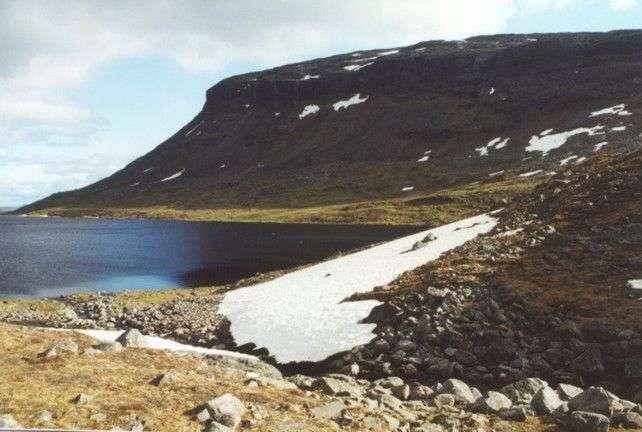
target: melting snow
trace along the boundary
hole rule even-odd
[[[397,49],[395,50],[391,50],[378,53],[378,56],[385,56],[399,53],[399,50]]]
[[[373,62],[369,62],[361,65],[348,65],[343,67],[343,69],[350,71],[357,71],[363,68],[373,64]]]
[[[493,95],[495,92],[495,88],[493,87],[492,86],[488,93],[489,95]]]
[[[407,186],[400,189],[405,192],[406,192],[414,190],[414,186]]]
[[[551,133],[555,129],[549,129],[542,131],[540,134],[540,136],[545,136]]]
[[[136,182],[131,184],[130,183],[130,187],[134,187],[139,185],[140,183],[141,182]]]
[[[318,75],[312,75],[306,74],[305,76],[300,79],[303,80],[318,79],[321,77]]]
[[[543,171],[544,170],[541,169],[537,170],[520,174],[519,173],[519,177],[528,177],[536,175],[543,172]]]
[[[500,171],[490,173],[488,176],[490,177],[494,177],[496,176],[504,173],[504,170],[500,170]]]
[[[590,136],[598,134],[605,126],[598,125],[591,128],[579,128],[569,131],[562,132],[550,135],[538,136],[532,136],[529,141],[529,145],[524,149],[527,151],[540,151],[545,155],[551,150],[558,148],[565,144],[570,137],[580,134],[586,133]]]
[[[589,117],[594,117],[604,115],[613,115],[628,116],[633,114],[630,112],[625,110],[626,106],[624,103],[592,112]]]
[[[378,286],[388,284],[402,274],[437,258],[443,253],[463,244],[479,235],[490,231],[496,224],[496,220],[488,215],[481,215],[426,231],[421,232],[292,272],[270,281],[228,292],[220,304],[219,311],[231,321],[230,331],[238,345],[250,342],[266,347],[279,362],[300,361],[319,361],[333,354],[367,342],[373,338],[374,324],[359,324],[379,302],[372,300],[353,302],[342,301],[356,292],[367,292]],[[412,252],[413,244],[425,238],[429,232],[438,238],[425,246]]]
[[[185,136],[186,137],[190,135],[193,132],[200,126],[202,125],[203,121],[200,122],[186,133]]]
[[[223,169],[226,168],[226,164],[221,164],[219,167],[219,169]]]
[[[626,126],[619,126],[611,128],[611,131],[620,132],[620,131],[624,131],[626,130]]]
[[[576,166],[577,165],[578,165],[584,162],[587,158],[585,156],[583,156],[579,158],[575,161]]]
[[[633,280],[629,280],[628,283],[629,287],[633,289],[638,289],[642,290],[642,279],[631,279]]]
[[[274,115],[276,117],[280,115],[280,112],[275,112]]]
[[[369,96],[367,96],[363,98],[360,97],[360,93],[358,93],[346,100],[341,100],[333,104],[333,107],[335,111],[339,111],[341,109],[347,109],[349,106],[362,103],[368,100]]]
[[[429,157],[427,154],[426,156],[424,156],[417,160],[417,162],[424,162],[428,161]]]
[[[142,343],[145,348],[152,349],[165,350],[177,352],[190,352],[218,357],[225,357],[244,360],[253,363],[258,363],[258,358],[247,354],[223,350],[195,346],[179,343],[172,340],[154,336],[142,335]],[[91,337],[101,342],[112,342],[117,340],[124,332],[123,330],[98,330],[74,329],[41,328],[45,330],[71,332],[77,332]]]
[[[320,109],[321,108],[317,105],[307,105],[299,115],[299,119],[302,119],[308,115],[317,113]]]
[[[488,156],[489,149],[493,148],[498,149],[505,147],[510,138],[505,138],[502,142],[502,137],[497,137],[489,142],[484,146],[475,149],[479,154],[481,156]]]
[[[571,155],[571,156],[564,158],[560,160],[560,166],[564,166],[565,165],[570,161],[579,157],[575,155]]]
[[[418,51],[418,52],[426,50],[426,47],[420,47],[418,48],[417,48],[413,51]]]
[[[146,168],[148,169],[143,170],[143,173],[146,173],[154,169],[152,168],[154,167],[149,167],[151,168]]]
[[[182,169],[182,170],[171,175],[165,178],[160,180],[160,182],[165,182],[173,180],[179,177],[184,173],[185,169]]]
[[[593,151],[596,152],[600,150],[606,145],[609,143],[605,141],[603,142],[601,142],[594,145],[594,147]]]

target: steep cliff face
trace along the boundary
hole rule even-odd
[[[461,183],[511,177],[544,175],[564,164],[574,164],[597,152],[637,146],[642,114],[642,31],[622,31],[600,34],[552,34],[483,36],[460,41],[432,41],[401,48],[355,52],[227,78],[208,90],[204,109],[187,125],[148,154],[136,160],[112,176],[81,189],[52,196],[20,210],[27,211],[57,206],[80,207],[132,207],[163,205],[179,208],[206,208],[249,205],[258,206],[295,206],[389,197],[437,189]]]

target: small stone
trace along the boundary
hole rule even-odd
[[[195,418],[200,422],[205,422],[211,419],[211,417],[208,409],[206,408],[205,408],[197,412]]]
[[[515,406],[508,409],[502,410],[498,413],[499,417],[503,419],[513,421],[522,422],[526,421],[529,411],[526,406],[522,405],[518,406]]]
[[[408,400],[410,395],[410,387],[406,384],[402,385],[393,387],[392,390],[393,395],[402,400]]]
[[[144,337],[140,331],[134,328],[130,328],[120,335],[116,340],[118,342],[124,347],[145,347]]]
[[[454,406],[455,404],[455,396],[451,394],[447,393],[441,393],[434,397],[432,401],[434,405],[435,406],[439,408],[446,406]]]
[[[548,386],[548,383],[538,378],[526,378],[528,379],[521,380],[503,387],[500,392],[507,396],[515,405],[530,404],[533,397],[542,387]]]
[[[233,429],[217,422],[211,422],[207,427],[204,432],[231,432],[234,430]]]
[[[501,393],[493,391],[489,391],[486,397],[479,398],[471,405],[471,409],[475,412],[484,413],[497,413],[501,411],[509,409],[512,405],[512,403],[508,397]]]
[[[153,380],[153,383],[158,386],[166,385],[173,382],[177,381],[180,377],[178,373],[175,371],[171,370],[158,376]]]
[[[21,428],[21,425],[9,414],[4,414],[0,415],[0,428]]]
[[[246,410],[243,402],[231,394],[227,393],[220,396],[207,402],[206,405],[213,420],[224,425],[232,428],[236,428],[240,422],[242,417]]]
[[[312,414],[317,417],[334,420],[334,419],[338,419],[345,408],[345,404],[341,401],[337,400],[325,404],[315,408],[311,410]]]
[[[99,412],[99,413],[92,414],[89,418],[93,421],[97,423],[101,423],[105,421],[107,418],[106,414],[102,413]]]
[[[82,393],[79,393],[73,400],[74,403],[78,405],[85,405],[91,402],[94,398],[94,396]]]
[[[43,411],[40,411],[35,414],[35,418],[40,422],[51,422],[53,418],[53,416],[51,412],[46,410],[41,410]]]
[[[443,387],[442,392],[452,394],[456,399],[466,403],[472,403],[475,401],[475,397],[472,393],[470,388],[467,384],[462,381],[455,379],[448,379],[443,383]]]

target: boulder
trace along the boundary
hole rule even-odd
[[[432,399],[432,401],[433,405],[439,408],[446,406],[454,406],[455,404],[456,399],[454,395],[447,393],[441,393],[437,395]]]
[[[533,397],[531,404],[536,413],[544,415],[550,415],[555,411],[562,405],[562,401],[556,391],[547,386],[540,389]]]
[[[344,403],[340,400],[337,400],[321,405],[311,410],[312,415],[316,417],[332,420],[338,419],[341,415],[343,411],[346,407]]]
[[[511,421],[523,422],[527,420],[527,416],[531,414],[529,406],[525,405],[521,405],[517,406],[514,406],[510,408],[502,410],[498,412],[498,416],[503,419]]]
[[[468,385],[462,381],[455,379],[447,379],[443,384],[442,393],[447,393],[451,394],[459,401],[466,403],[473,403],[476,399]]]
[[[579,387],[574,386],[569,384],[559,384],[556,389],[559,396],[562,400],[567,401],[582,393],[583,390]]]
[[[402,400],[408,400],[410,395],[410,387],[406,384],[404,384],[404,385],[392,387],[391,389],[393,395]]]
[[[605,369],[602,360],[602,355],[600,347],[592,344],[583,352],[573,360],[572,365],[574,369],[583,374],[592,376],[604,374]]]
[[[234,430],[233,429],[220,423],[214,421],[209,424],[205,430],[205,432],[231,432]]]
[[[37,412],[34,417],[40,422],[51,422],[53,418],[53,416],[51,412],[46,410],[42,410],[42,411]]]
[[[231,394],[227,393],[220,396],[207,402],[206,406],[213,420],[233,429],[237,427],[240,422],[242,417],[246,410],[243,402]]]
[[[610,425],[609,418],[601,414],[579,411],[575,411],[565,418],[565,425],[572,431],[577,432],[608,432]]]
[[[508,385],[503,387],[500,392],[509,398],[513,404],[519,405],[524,404],[530,404],[534,395],[542,388],[549,385],[548,383],[538,378],[527,378]]]
[[[507,397],[501,393],[493,391],[489,391],[486,397],[482,397],[477,399],[471,406],[471,411],[479,413],[498,413],[505,410],[511,408],[512,404],[511,400]]]
[[[313,387],[314,389],[318,389],[326,394],[336,396],[347,396],[358,397],[362,395],[363,389],[359,386],[351,382],[341,379],[330,377],[321,377],[314,382]]]
[[[573,398],[568,403],[568,407],[570,411],[578,411],[601,414],[609,418],[613,415],[613,400],[609,393],[604,389],[600,387],[590,387]]]
[[[378,385],[385,388],[390,388],[400,386],[404,384],[404,380],[403,379],[399,377],[392,376],[390,377],[378,379],[373,382],[373,385]]]
[[[155,385],[160,386],[169,384],[169,383],[177,381],[180,377],[180,375],[175,371],[171,370],[162,374],[161,374],[154,379],[153,382]]]
[[[125,347],[145,347],[144,337],[140,331],[134,328],[130,328],[123,333],[115,340]]]

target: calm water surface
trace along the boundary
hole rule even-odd
[[[191,287],[231,282],[256,273],[291,267],[320,260],[333,254],[418,231],[418,228],[404,227],[262,224],[220,223],[200,223],[175,221],[32,218],[0,216],[0,296],[52,296],[83,291],[111,292],[136,289],[158,289],[172,287]]]

